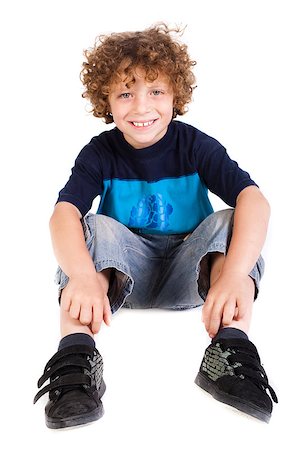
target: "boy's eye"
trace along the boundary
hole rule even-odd
[[[152,93],[154,96],[158,96],[164,93],[162,92],[164,91],[158,90],[153,90]]]
[[[120,98],[124,98],[125,99],[129,98],[131,94],[127,92],[125,93],[120,94]]]

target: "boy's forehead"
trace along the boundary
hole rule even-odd
[[[128,73],[124,70],[119,70],[117,79],[112,80],[111,87],[115,88],[120,87],[124,87],[124,86],[128,87],[135,83],[136,81],[140,81],[146,84],[150,85],[154,83],[162,83],[170,86],[170,81],[168,76],[164,73],[157,71],[157,76],[153,78],[152,76],[148,78],[146,70],[142,67],[136,67]]]

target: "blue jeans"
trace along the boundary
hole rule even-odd
[[[108,294],[112,313],[116,312],[120,307],[135,308],[162,308],[176,310],[188,309],[200,306],[204,303],[210,286],[210,253],[218,252],[226,254],[232,233],[233,209],[228,209],[210,214],[191,234],[163,235],[139,234],[113,219],[104,215],[88,214],[82,221],[87,247],[93,260],[97,273],[108,268],[112,269]],[[255,283],[257,296],[259,285],[264,269],[264,263],[261,256],[250,274]],[[56,276],[56,281],[59,286],[59,299],[62,290],[68,282],[68,278],[59,267]]]

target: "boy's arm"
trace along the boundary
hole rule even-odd
[[[234,217],[234,223],[232,237],[226,258],[220,276],[209,291],[203,310],[203,320],[207,330],[213,338],[221,325],[229,326],[233,319],[241,320],[250,306],[253,299],[248,298],[245,287],[245,283],[248,283],[248,275],[254,266],[261,252],[266,236],[270,212],[269,204],[259,189],[254,186],[250,186],[241,191],[237,199]],[[237,318],[235,312],[237,307]]]
[[[223,268],[224,271],[237,271],[245,274],[249,274],[259,257],[266,238],[267,231],[270,214],[270,207],[268,202],[258,188],[254,186],[249,186],[242,191],[238,196],[234,215],[234,222],[232,238],[230,244]]]
[[[82,274],[84,273],[89,274],[95,273],[95,269],[85,244],[85,240],[81,220],[82,216],[78,209],[70,203],[66,202],[58,202],[50,219],[50,229],[54,253],[59,264],[63,271],[70,277]]]
[[[59,202],[55,207],[54,211],[50,220],[50,229],[54,252],[60,267],[69,278],[69,282],[63,292],[61,303],[61,307],[70,313],[70,316],[75,319],[79,319],[82,324],[87,325],[91,325],[92,332],[98,332],[102,318],[109,326],[110,318],[110,309],[109,302],[105,293],[99,282],[94,265],[86,246],[81,220],[81,214],[75,206],[67,202]]]

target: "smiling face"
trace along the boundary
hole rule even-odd
[[[160,76],[153,82],[147,82],[141,69],[134,72],[134,83],[129,83],[129,88],[125,80],[111,86],[109,97],[109,102],[114,121],[117,127],[123,134],[126,141],[136,149],[140,149],[151,146],[157,142],[166,134],[168,126],[173,116],[173,92],[170,84],[166,77]]]

